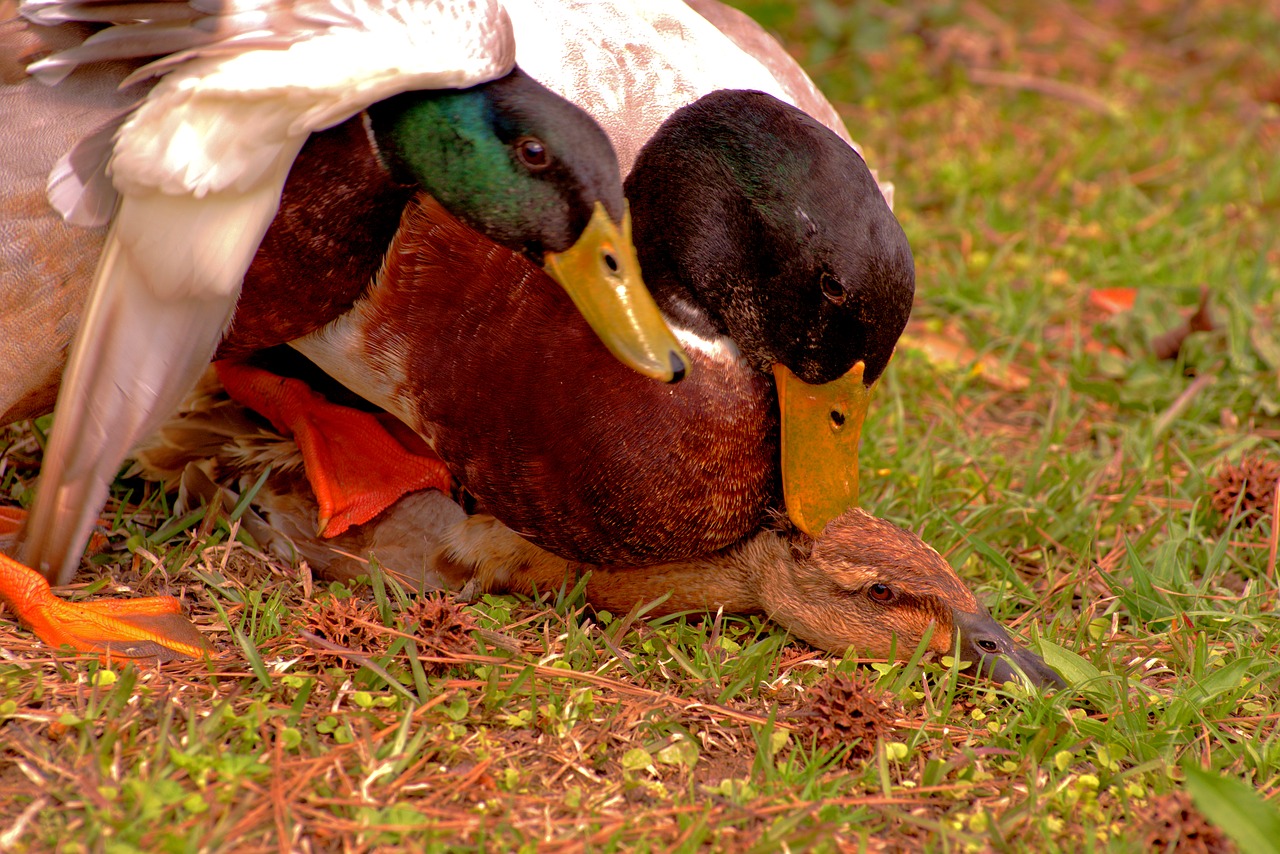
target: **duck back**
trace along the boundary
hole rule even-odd
[[[612,140],[625,176],[642,147],[671,113],[713,91],[725,88],[761,90],[810,113],[850,142],[848,133],[833,108],[784,49],[747,16],[712,0],[687,3],[680,0],[507,0],[505,5],[517,36],[517,64],[535,79],[582,107],[600,123]]]

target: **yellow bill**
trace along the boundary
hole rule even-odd
[[[789,516],[800,529],[815,537],[821,533],[829,521],[857,503],[859,483],[858,460],[860,436],[873,389],[863,385],[864,364],[859,360],[847,374],[826,384],[812,385],[803,382],[781,363],[774,366],[781,420],[781,467],[785,502]]]
[[[592,218],[576,244],[563,252],[547,254],[543,269],[565,289],[584,318],[608,349],[622,362],[644,375],[667,382],[683,379],[689,360],[643,282],[637,256],[631,240],[631,223],[628,209],[624,215],[621,228],[610,219],[602,204],[597,201]]]

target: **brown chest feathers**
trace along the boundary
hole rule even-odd
[[[648,379],[621,365],[596,338],[560,287],[524,258],[478,238],[427,197],[412,203],[376,286],[366,296],[362,322],[371,360],[393,360],[400,382],[395,410],[409,418],[486,510],[539,546],[580,561],[649,563],[707,553],[734,542],[755,529],[778,495],[776,402],[771,381],[752,370],[729,347],[682,340],[693,362],[687,378],[672,386]]]
[[[333,128],[312,135],[301,150],[284,188],[279,210],[256,254],[245,279],[232,324],[219,348],[218,358],[241,356],[306,335],[348,310],[369,285],[399,225],[400,213],[414,191],[390,179],[368,140],[361,114]]]

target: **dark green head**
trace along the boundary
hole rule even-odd
[[[466,90],[411,91],[374,105],[367,110],[380,157],[395,179],[420,187],[482,236],[531,258],[562,286],[601,340],[621,361],[648,377],[677,382],[684,374],[687,358],[644,285],[634,250],[616,156],[606,133],[582,110],[516,69],[506,77]]]
[[[369,107],[373,133],[381,155],[396,178],[422,187],[456,216],[492,240],[524,254],[540,265],[546,252],[562,252],[574,244],[590,220],[595,202],[601,202],[614,222],[622,221],[624,203],[616,156],[607,135],[585,112],[516,69],[505,77],[468,89],[407,92]]]
[[[906,238],[861,157],[840,137],[803,112],[759,91],[724,90],[710,94],[673,114],[643,149],[625,185],[634,220],[633,234],[647,282],[659,303],[673,317],[697,323],[700,305],[702,322],[733,338],[756,369],[767,374],[780,362],[807,383],[823,383],[846,374],[857,360],[865,361],[864,383],[871,385],[883,371],[909,316],[914,290],[914,264]]]

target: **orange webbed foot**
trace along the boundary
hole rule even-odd
[[[182,616],[179,602],[171,596],[74,603],[54,596],[47,581],[36,571],[0,553],[0,597],[41,640],[54,647],[68,645],[79,651],[96,653],[102,656],[167,661],[183,657],[199,658],[207,652],[208,645],[195,626]]]
[[[323,537],[335,537],[353,526],[369,521],[407,493],[432,488],[448,490],[453,482],[443,462],[415,435],[397,421],[387,423],[374,414],[335,404],[313,391],[304,381],[279,376],[241,362],[221,361],[216,363],[220,381],[233,399],[267,418],[277,430],[293,436],[303,456],[307,475],[319,505],[318,529]]]

